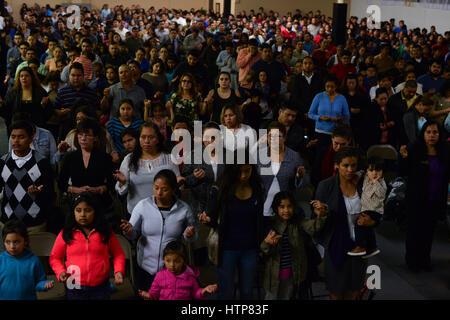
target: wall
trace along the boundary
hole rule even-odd
[[[446,31],[450,30],[450,10],[441,10],[429,9],[417,6],[412,3],[412,6],[382,6],[380,0],[352,0],[350,6],[350,13],[352,16],[356,16],[360,18],[366,16],[366,10],[369,4],[379,5],[381,10],[381,21],[387,21],[391,18],[395,18],[397,25],[399,20],[404,20],[408,28],[415,28],[417,27],[430,29],[430,26],[435,25],[438,32],[443,34]]]

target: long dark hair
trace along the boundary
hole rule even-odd
[[[71,212],[67,215],[65,224],[62,236],[64,241],[69,245],[73,238],[73,230],[79,228],[79,226],[75,219],[74,211],[77,205],[83,202],[94,209],[94,218],[92,226],[102,237],[102,242],[107,245],[111,232],[111,228],[109,224],[106,220],[104,211],[102,206],[99,200],[96,196],[89,192],[82,192],[76,196],[72,204],[71,208]]]
[[[294,195],[291,192],[287,191],[279,191],[274,197],[271,207],[273,211],[275,214],[275,218],[279,217],[278,212],[278,208],[280,205],[282,200],[289,200],[294,208],[292,217],[289,221],[289,223],[298,223],[300,219],[300,214],[299,216],[298,208],[296,208],[296,203]]]
[[[263,184],[257,168],[256,164],[251,163],[250,158],[251,156],[247,148],[245,151],[245,160],[243,164],[238,164],[238,153],[243,151],[238,150],[234,151],[234,164],[226,164],[223,171],[216,184],[218,188],[218,197],[216,202],[216,206],[222,206],[231,201],[233,197],[237,187],[239,183],[239,177],[241,174],[241,167],[244,165],[251,165],[252,169],[252,173],[250,177],[249,183],[252,189],[253,193],[259,200],[263,201],[264,189]],[[214,208],[218,210],[218,207]]]
[[[439,139],[435,147],[438,158],[442,161],[447,161],[448,157],[448,145],[446,141],[447,136],[444,130],[441,125],[437,122],[433,120],[428,120],[423,126],[412,148],[416,152],[421,156],[426,157],[427,153],[427,149],[426,144],[424,137],[425,132],[428,127],[432,125],[436,125],[438,129],[439,133]]]
[[[163,169],[156,174],[154,178],[154,182],[158,179],[165,179],[168,184],[170,188],[174,190],[175,195],[180,196],[180,192],[177,181],[177,178],[175,174],[172,170],[168,169]]]
[[[138,165],[139,159],[141,158],[142,154],[142,148],[140,144],[139,138],[144,128],[152,128],[157,136],[158,138],[158,143],[157,147],[159,152],[165,152],[163,142],[164,142],[164,138],[156,124],[150,122],[146,122],[141,125],[141,126],[139,130],[138,139],[136,146],[130,157],[129,168],[132,171],[137,172],[139,166]]]

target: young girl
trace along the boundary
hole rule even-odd
[[[308,269],[308,258],[305,244],[308,239],[304,236],[304,231],[311,236],[322,228],[326,220],[326,212],[323,210],[313,210],[318,217],[316,219],[304,220],[295,209],[295,200],[292,194],[284,191],[276,194],[272,203],[272,210],[277,214],[273,217],[271,229],[262,243],[260,247],[263,254],[264,262],[264,288],[266,291],[265,300],[290,300],[295,295],[294,286],[297,287],[306,280]]]
[[[113,259],[115,284],[119,285],[123,283],[123,275],[125,268],[125,256],[115,235],[104,219],[101,205],[93,194],[88,192],[82,192],[75,197],[73,208],[73,214],[68,215],[65,227],[58,236],[53,247],[50,259],[50,264],[60,282],[67,282],[67,299],[72,300],[106,300],[110,298],[110,287],[109,278],[111,269],[109,257]]]
[[[368,215],[374,220],[379,221],[384,211],[384,201],[386,196],[387,186],[383,176],[384,161],[382,159],[375,157],[368,158],[368,167],[363,182],[361,201],[362,206],[361,208],[362,216]],[[356,246],[348,252],[348,255],[353,256],[363,256],[363,258],[369,258],[379,253],[381,251],[377,248],[374,227],[370,227],[360,226],[357,222],[355,225],[355,238]]]
[[[144,117],[144,121],[154,123],[159,129],[164,138],[164,140],[167,140],[167,125],[169,121],[169,118],[164,114],[164,110],[163,106],[159,103],[154,103],[151,109],[152,116],[148,118],[148,110],[150,106],[149,100],[146,100]]]
[[[140,119],[135,116],[135,112],[134,105],[132,99],[125,98],[120,101],[118,115],[112,118],[108,123],[106,127],[112,138],[117,152],[121,152],[125,149],[120,137],[121,132],[126,128],[132,128],[138,131],[144,120]]]
[[[182,300],[203,299],[206,293],[214,293],[218,289],[217,284],[209,285],[204,288],[199,287],[197,280],[199,273],[197,268],[186,265],[186,259],[185,248],[181,241],[173,241],[168,243],[163,252],[164,266],[162,270],[157,273],[149,291],[138,290],[139,295],[146,300]]]
[[[29,239],[26,227],[20,220],[10,220],[3,226],[2,237],[6,251],[0,254],[0,300],[37,300],[36,291],[46,291],[54,287],[54,281],[48,281],[42,265],[39,259],[28,249]]]

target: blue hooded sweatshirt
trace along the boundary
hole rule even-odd
[[[0,300],[37,300],[36,291],[47,291],[45,288],[45,284],[51,281],[47,280],[42,264],[38,258],[32,253],[26,249],[18,258],[12,257],[6,250],[0,254]]]

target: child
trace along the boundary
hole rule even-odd
[[[139,295],[146,300],[182,300],[203,299],[206,293],[214,293],[218,289],[217,284],[207,286],[204,288],[199,287],[197,280],[199,273],[197,268],[191,267],[185,263],[186,259],[185,248],[181,241],[173,241],[168,243],[163,252],[164,266],[156,275],[149,292],[138,290]]]
[[[147,103],[145,107],[144,121],[149,122],[156,124],[164,138],[164,140],[167,140],[167,125],[169,121],[168,117],[164,115],[165,109],[160,103],[153,103],[152,106],[151,110],[152,116],[148,118],[148,109],[151,106]]]
[[[382,159],[375,157],[368,158],[368,167],[364,178],[361,199],[362,208],[361,209],[362,214],[359,216],[358,220],[366,215],[370,216],[374,220],[378,222],[380,219],[384,211],[384,200],[386,195],[387,187],[383,177],[383,172],[384,162]],[[376,240],[373,227],[369,227],[361,226],[357,223],[355,223],[355,237],[356,247],[347,253],[351,256],[363,256],[363,258],[368,258],[374,256],[380,252],[376,245]]]
[[[266,292],[265,300],[290,300],[294,295],[294,287],[299,285],[306,280],[309,265],[306,259],[313,258],[307,255],[306,241],[310,240],[305,234],[305,232],[312,236],[316,232],[322,228],[326,220],[326,210],[319,208],[315,209],[316,219],[305,220],[299,213],[295,211],[295,200],[292,194],[288,192],[280,192],[276,194],[272,203],[272,209],[276,214],[273,218],[271,228],[260,247],[263,254],[264,262],[264,280],[263,285]],[[316,203],[313,204],[317,207]]]
[[[122,162],[126,155],[133,152],[139,139],[139,136],[138,131],[133,128],[129,127],[123,130],[120,135],[121,140],[124,147],[124,151],[123,149],[119,154],[120,159],[120,163]]]
[[[67,283],[67,299],[72,300],[106,300],[110,298],[110,286],[109,279],[111,266],[109,256],[111,256],[114,266],[115,285],[123,284],[123,275],[125,268],[125,256],[115,234],[105,220],[101,205],[93,194],[89,192],[82,192],[75,197],[73,208],[73,214],[68,214],[65,226],[56,239],[50,258],[50,264],[60,282],[65,282],[70,279]]]
[[[0,254],[0,300],[37,300],[36,291],[46,291],[54,287],[54,281],[46,280],[46,275],[43,267],[39,259],[28,249],[29,239],[26,227],[20,220],[10,220],[3,226],[2,237],[6,251]]]

